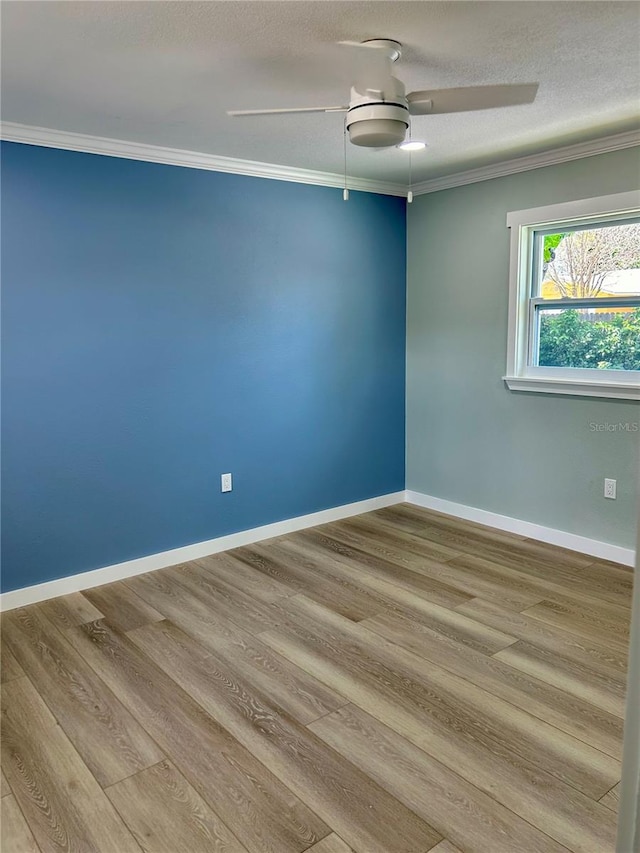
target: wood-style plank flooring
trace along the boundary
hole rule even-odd
[[[2,853],[209,853],[612,853],[615,844],[632,577],[631,569],[407,505],[399,505],[7,613],[2,618]]]

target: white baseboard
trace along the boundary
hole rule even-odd
[[[242,546],[393,505],[404,501],[433,510],[597,557],[630,566],[635,565],[635,551],[618,546],[443,499],[408,490],[389,494],[293,518],[105,567],[3,593],[0,597],[0,610],[5,611],[120,580]]]
[[[406,493],[406,501],[419,506],[509,532],[583,553],[595,557],[631,566],[635,566],[635,551],[615,545],[503,515],[409,490]]]
[[[87,589],[199,558],[223,551],[257,542],[396,504],[405,501],[405,492],[401,491],[293,518],[205,541],[65,577],[3,593],[0,597],[0,610],[7,611],[71,593]]]

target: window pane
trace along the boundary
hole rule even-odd
[[[640,299],[637,307],[623,307],[548,309],[541,307],[536,310],[536,352],[533,363],[538,366],[625,370],[640,370]]]
[[[536,295],[546,299],[600,297],[606,298],[636,296],[640,295],[640,222],[620,225],[595,227],[536,234],[536,278],[538,289]]]

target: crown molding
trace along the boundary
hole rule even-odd
[[[0,125],[0,138],[7,141],[82,152],[213,171],[323,186],[344,188],[344,175],[285,166],[204,153],[76,133],[3,121]],[[406,197],[406,187],[390,182],[348,176],[348,188],[352,190]]]
[[[412,187],[414,196],[429,193],[526,171],[596,155],[632,147],[640,146],[640,131],[630,131],[590,141],[566,146],[523,157],[502,161],[498,163],[423,181]]]
[[[343,188],[344,175],[222,156],[76,133],[3,121],[0,125],[0,138],[7,141],[186,167],[323,186]],[[419,182],[412,187],[415,196],[451,188],[631,147],[640,146],[640,131],[630,131],[586,142],[579,143]],[[406,197],[407,187],[392,182],[361,178],[348,177],[348,185],[351,190]]]

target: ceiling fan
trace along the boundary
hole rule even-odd
[[[392,64],[400,59],[402,46],[399,42],[389,39],[370,39],[362,42],[343,41],[338,44],[350,50],[354,59],[353,70],[354,79],[349,104],[340,106],[228,111],[229,116],[249,116],[325,112],[346,112],[346,128],[352,144],[372,148],[385,148],[402,144],[410,127],[410,116],[449,113],[497,108],[533,103],[539,84],[510,84],[416,91],[406,94],[404,84],[392,74]]]

